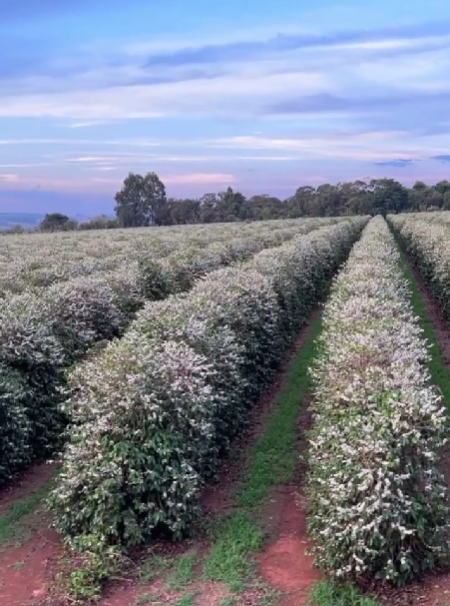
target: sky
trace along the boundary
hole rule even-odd
[[[410,185],[418,179],[431,183],[450,177],[450,3],[446,0],[228,0],[220,3],[203,0],[0,0],[0,212],[55,212],[86,216],[113,212],[115,194],[130,171],[142,174],[154,170],[166,185],[168,196],[191,197],[232,187],[248,195],[266,193],[288,198],[298,186],[388,176]]]

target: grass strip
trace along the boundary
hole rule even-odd
[[[21,542],[27,536],[27,522],[29,522],[29,517],[42,505],[50,490],[52,485],[52,479],[39,486],[39,488],[29,495],[13,502],[6,513],[0,516],[0,549],[7,547],[12,542]]]
[[[317,583],[313,588],[310,595],[312,603],[317,606],[381,606],[370,596],[361,594],[355,587],[349,584],[339,584],[325,580]]]
[[[264,533],[245,510],[238,510],[222,520],[203,568],[204,577],[209,580],[225,582],[232,592],[239,592],[243,590],[245,582],[251,575],[254,565],[248,555],[256,552],[261,548],[264,537]]]
[[[264,533],[257,521],[257,508],[263,505],[270,495],[270,490],[275,484],[291,482],[297,463],[296,437],[295,428],[301,402],[311,388],[311,382],[308,370],[316,351],[316,340],[322,329],[322,320],[320,314],[309,327],[305,342],[294,357],[289,366],[285,383],[275,401],[273,410],[270,414],[263,433],[255,443],[250,452],[249,462],[243,474],[242,481],[239,487],[232,497],[236,510],[221,521],[213,539],[213,544],[204,565],[204,577],[209,580],[226,582],[231,591],[237,592],[242,590],[247,579],[251,576],[253,565],[249,556],[259,550],[264,538]]]
[[[249,509],[261,505],[268,496],[272,486],[278,484],[289,483],[292,479],[297,464],[298,454],[296,447],[296,438],[295,427],[301,402],[308,393],[311,387],[311,381],[308,371],[310,364],[316,353],[316,340],[322,330],[322,317],[320,314],[310,326],[306,339],[289,366],[286,379],[277,398],[263,434],[256,442],[250,452],[249,464],[244,473],[242,484],[233,496],[233,500],[237,506]]]

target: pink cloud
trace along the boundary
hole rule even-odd
[[[0,182],[5,183],[15,183],[19,182],[19,176],[16,174],[7,173],[5,174],[0,174]]]
[[[166,176],[161,177],[161,180],[165,183],[171,185],[194,184],[231,184],[236,183],[236,179],[233,175],[217,173],[193,173],[193,174]]]

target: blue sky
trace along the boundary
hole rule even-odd
[[[419,178],[431,183],[450,176],[450,3],[446,0],[373,1],[365,0],[229,0],[223,3],[195,0],[0,0],[0,211],[54,211],[86,215],[112,211],[114,194],[129,171],[158,173],[172,196],[194,196],[232,186],[246,193],[271,193],[286,197],[300,185],[391,175],[409,185]]]

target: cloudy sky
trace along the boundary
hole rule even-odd
[[[113,196],[128,172],[156,171],[164,181],[170,196],[196,195],[233,186],[247,193],[272,193],[287,197],[300,185],[391,175],[409,185],[419,178],[431,183],[450,176],[450,3],[446,0],[228,0],[221,3],[203,0],[0,0],[0,211],[60,211],[90,215],[113,210]]]

